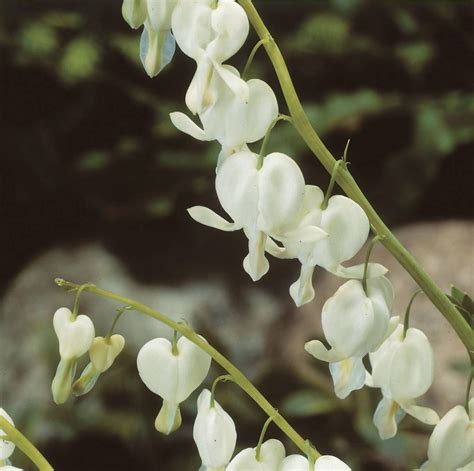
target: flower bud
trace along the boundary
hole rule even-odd
[[[90,361],[94,365],[95,369],[101,373],[105,372],[113,363],[115,359],[123,349],[125,344],[125,340],[123,336],[118,334],[115,334],[107,338],[101,337],[100,336],[95,338],[89,350]]]
[[[224,467],[229,463],[235,448],[237,436],[235,425],[232,419],[215,400],[211,401],[211,392],[205,388],[199,396],[197,403],[198,405],[198,411],[193,430],[193,437],[198,449],[203,465],[214,470],[224,470]]]
[[[141,348],[137,358],[137,365],[140,377],[147,387],[153,392],[163,398],[163,406],[155,422],[156,429],[163,433],[168,434],[177,429],[181,423],[179,405],[203,382],[207,375],[210,367],[211,357],[205,352],[185,337],[181,337],[177,342],[175,351],[169,339],[157,338],[150,341]]]
[[[257,457],[257,448],[247,448],[238,453],[232,460],[226,468],[226,471],[277,471],[285,456],[285,449],[283,444],[279,440],[271,439],[261,445],[259,456]]]
[[[12,454],[14,452],[15,446],[13,442],[5,440],[1,438],[7,434],[0,428],[0,461],[8,459]],[[3,408],[0,408],[0,415],[5,419],[14,427],[14,423],[12,419]]]

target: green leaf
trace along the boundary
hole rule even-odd
[[[292,393],[285,398],[279,409],[283,415],[291,417],[307,417],[327,413],[341,408],[341,402],[334,399],[325,397],[313,390],[304,389]]]
[[[453,285],[451,287],[451,293],[448,297],[472,328],[474,326],[474,303],[470,296],[465,292],[458,288]]]

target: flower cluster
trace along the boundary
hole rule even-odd
[[[283,259],[297,259],[301,264],[300,276],[288,290],[297,307],[312,301],[315,295],[312,278],[315,268],[320,267],[339,277],[348,279],[324,305],[322,312],[322,326],[329,348],[319,340],[309,341],[304,348],[316,358],[328,363],[337,396],[342,399],[365,385],[381,389],[382,398],[374,414],[374,422],[382,439],[394,437],[401,418],[408,414],[427,424],[437,425],[430,440],[427,469],[453,469],[466,463],[473,457],[468,445],[454,458],[450,446],[450,431],[466,443],[471,440],[472,420],[460,408],[454,408],[441,421],[433,410],[417,405],[415,401],[427,391],[433,382],[434,360],[429,340],[420,330],[399,324],[399,318],[392,315],[394,291],[383,266],[369,262],[370,247],[365,264],[350,266],[344,265],[358,253],[368,238],[370,227],[367,215],[355,201],[340,195],[330,196],[339,167],[346,166],[345,158],[335,166],[328,191],[307,184],[297,163],[289,156],[279,152],[266,154],[265,145],[272,129],[281,116],[275,94],[266,83],[258,79],[247,80],[233,67],[225,63],[243,46],[249,31],[249,23],[244,10],[235,0],[123,0],[123,16],[134,29],[143,24],[141,51],[144,66],[150,77],[155,75],[170,61],[176,43],[182,51],[196,62],[196,70],[185,96],[185,103],[192,115],[197,115],[200,125],[183,112],[171,112],[170,119],[177,129],[200,141],[217,141],[222,148],[216,160],[215,188],[218,200],[228,219],[201,205],[187,210],[194,220],[204,225],[227,232],[242,230],[248,240],[248,252],[242,266],[254,282],[260,279],[269,271],[270,264],[266,254]],[[275,439],[259,444],[256,449],[244,449],[230,462],[236,439],[234,422],[215,400],[212,392],[205,390],[199,395],[194,437],[204,466],[213,470],[266,469],[289,471],[305,469],[313,465],[303,456],[285,456],[284,446]],[[156,424],[158,430],[168,433],[176,429],[180,422],[179,404],[205,379],[209,366],[204,355],[182,339],[173,344],[163,339],[155,339],[144,346],[138,357],[138,369],[145,384],[164,399]],[[333,457],[320,457],[313,469],[349,469],[346,465]],[[260,152],[254,152],[249,146],[264,137]],[[363,360],[368,354],[372,372],[367,372]],[[159,377],[154,365],[158,360],[163,366]]]
[[[67,401],[71,393],[77,396],[85,394],[91,390],[97,381],[100,375],[111,367],[115,359],[124,348],[125,340],[121,335],[116,334],[103,337],[99,336],[95,337],[95,329],[92,320],[86,315],[78,315],[66,307],[62,307],[55,312],[53,319],[54,329],[59,342],[60,359],[52,385],[53,400],[57,404],[61,404]],[[78,379],[74,382],[78,359],[89,352],[89,362]]]

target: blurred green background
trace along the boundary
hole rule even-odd
[[[194,62],[177,51],[173,61],[156,79],[148,79],[138,58],[139,32],[131,30],[121,17],[119,0],[2,0],[0,4],[0,128],[2,144],[0,195],[3,229],[0,236],[4,250],[0,282],[2,292],[32,259],[49,248],[100,240],[139,283],[178,283],[217,275],[240,290],[250,282],[241,273],[244,242],[240,234],[224,234],[206,230],[186,218],[185,208],[197,204],[217,208],[212,184],[218,145],[197,142],[173,129],[167,114],[171,111],[184,111],[184,95],[194,71]],[[472,217],[472,155],[474,148],[473,34],[474,2],[399,2],[360,0],[328,1],[268,1],[255,3],[281,48],[310,119],[333,153],[340,156],[349,137],[351,172],[388,224],[405,224],[414,221]],[[40,445],[59,470],[148,469],[184,470],[197,469],[198,457],[190,438],[193,402],[183,430],[168,438],[158,436],[151,426],[158,402],[137,380],[133,355],[122,357],[122,376],[110,373],[110,386],[100,389],[106,408],[86,427],[77,415],[56,415]],[[356,469],[404,469],[392,456],[402,453],[416,457],[418,442],[401,439],[394,444],[381,444],[367,425],[371,412],[363,413],[368,394],[359,395],[356,420],[348,421],[355,413],[321,393],[316,401],[303,382],[299,395],[288,396],[301,382],[291,371],[270,367],[255,379],[300,431],[324,449],[333,449],[337,441]],[[270,149],[286,152],[300,163],[307,181],[326,188],[328,177],[289,124],[281,124],[271,138]],[[224,385],[222,401],[239,422],[239,446],[254,446],[263,418],[232,386]],[[263,52],[258,53],[250,74],[268,81],[279,95],[281,111],[286,112],[274,74]],[[243,50],[228,62],[241,69],[257,39],[252,32]],[[287,289],[287,280],[277,276],[262,285],[276,295]],[[17,421],[26,431],[41,427],[31,413]],[[128,377],[126,386],[114,387],[124,377]],[[15,463],[22,464],[21,454],[17,451]]]

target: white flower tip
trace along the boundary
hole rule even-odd
[[[174,404],[172,404],[167,401],[163,401],[163,405],[155,421],[155,429],[159,432],[168,435],[177,430],[178,430],[182,423],[182,419],[179,406]]]

